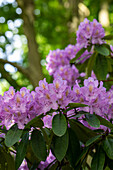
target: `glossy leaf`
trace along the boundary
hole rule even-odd
[[[70,162],[70,164],[71,164],[73,168],[75,168],[75,164],[76,160],[80,154],[80,146],[79,141],[75,132],[70,128],[68,129],[69,137],[69,144],[67,153],[67,157]]]
[[[108,126],[106,127],[113,128],[113,124],[107,120],[98,115],[95,116],[99,119],[101,125]]]
[[[93,157],[93,159],[91,165],[91,170],[103,170],[105,161],[105,153],[102,148],[103,147],[99,146],[96,152]]]
[[[108,157],[113,160],[113,139],[109,138],[106,138],[103,142],[103,147]]]
[[[95,136],[87,141],[85,145],[88,146],[90,145],[99,139],[102,135],[99,135]]]
[[[97,135],[95,132],[90,129],[86,127],[82,124],[74,119],[69,119],[69,121],[70,125],[73,130],[73,132],[74,130],[78,138],[81,142],[85,143],[91,138]]]
[[[107,72],[108,74],[108,69],[107,58],[101,55],[99,55],[96,57],[95,66],[94,64],[94,69],[93,69],[95,74],[96,74],[97,79],[100,80],[106,80]]]
[[[66,132],[67,128],[67,124],[65,116],[62,114],[57,114],[53,117],[52,124],[52,129],[55,135],[59,136],[63,136]]]
[[[69,139],[68,132],[66,132],[63,136],[59,137],[60,136],[54,136],[52,143],[53,145],[53,150],[55,155],[58,160],[59,161],[60,161],[65,157],[68,147],[68,143]]]
[[[104,56],[109,56],[109,52],[108,48],[105,47],[101,45],[101,46],[96,45],[95,48],[96,51],[100,54]]]
[[[87,147],[85,147],[76,160],[75,165],[75,166],[81,161],[82,161],[88,152],[89,148],[89,146]]]
[[[24,134],[24,135],[22,139],[17,148],[16,160],[15,161],[16,169],[18,169],[22,162],[25,157],[27,151],[27,147],[29,139],[29,133],[28,133]]]
[[[97,119],[96,115],[92,114],[86,114],[86,120],[90,126],[97,128],[101,127],[100,126],[100,122],[98,118]]]
[[[95,63],[96,58],[98,53],[94,52],[90,58],[89,59],[87,67],[87,77],[90,77],[91,75],[91,73],[93,69],[93,67]]]
[[[7,147],[11,147],[12,146],[17,142],[19,141],[22,134],[23,130],[18,129],[18,127],[16,124],[12,126],[7,133],[5,139],[5,143]]]
[[[30,121],[26,124],[25,129],[27,129],[33,127],[37,127],[42,128],[40,127],[44,126],[44,124],[42,120],[40,119],[44,116],[42,115],[44,114],[40,115],[36,117]]]
[[[44,161],[46,160],[47,154],[47,150],[45,141],[43,135],[42,137],[41,131],[37,130],[34,130],[32,133],[31,137],[31,141],[32,149],[34,153],[37,157],[39,160]]]

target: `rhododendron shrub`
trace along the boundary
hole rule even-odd
[[[35,90],[30,92],[27,88],[24,87],[17,91],[11,86],[0,98],[1,105],[0,106],[0,169],[10,169],[12,170],[17,169],[21,170],[34,169],[41,169],[39,170],[50,169],[52,170],[57,169],[73,169],[77,170],[82,169],[102,170],[107,168],[112,170],[113,150],[113,88],[112,84],[113,80],[113,47],[107,41],[113,39],[113,35],[108,35],[106,36],[101,24],[94,19],[91,23],[87,18],[80,25],[77,32],[77,43],[74,45],[68,45],[65,49],[50,51],[46,59],[46,66],[49,73],[53,78],[53,83],[48,83],[45,78],[39,82],[39,86],[35,88]]]

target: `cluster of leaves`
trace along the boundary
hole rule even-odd
[[[63,114],[59,113],[54,116],[52,122],[52,128],[43,128],[44,124],[42,120],[43,114],[38,116],[33,119],[27,124],[23,130],[19,129],[16,124],[11,127],[8,131],[3,128],[2,132],[6,133],[5,139],[1,139],[0,144],[0,154],[2,159],[0,159],[0,164],[2,169],[18,169],[20,166],[24,158],[26,159],[29,169],[35,169],[39,165],[40,161],[45,161],[49,153],[50,149],[56,158],[50,165],[48,165],[47,169],[74,169],[78,170],[82,168],[83,169],[88,168],[89,170],[91,165],[91,170],[102,170],[107,167],[112,168],[113,150],[113,134],[112,130],[109,134],[108,128],[105,133],[103,130],[92,130],[86,127],[78,121],[70,117],[66,117],[65,113],[66,111],[62,110]],[[95,114],[91,115],[89,113],[80,111],[82,112],[76,112],[76,114],[72,116],[78,118],[83,114],[86,115],[86,120],[90,126],[95,127],[100,127],[100,125],[103,125],[109,128],[109,129],[113,129],[113,124],[101,117]],[[77,107],[83,107],[87,105],[77,103],[69,104],[68,110],[73,108],[76,110]],[[10,153],[12,152],[16,155],[15,162]],[[90,166],[88,160],[89,155],[92,161]],[[33,129],[31,132],[31,127]]]

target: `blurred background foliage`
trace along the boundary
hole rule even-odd
[[[46,70],[45,63],[46,57],[50,50],[61,49],[65,48],[69,44],[76,44],[76,34],[75,34],[80,23],[82,21],[87,17],[91,21],[95,18],[102,24],[105,29],[106,34],[113,34],[113,1],[111,0],[76,0],[41,0],[1,0],[0,3],[0,92],[1,94],[9,88],[9,86],[14,86],[17,90],[23,86],[24,86],[32,90],[36,86],[38,85],[38,81],[44,77],[46,77],[47,81],[51,81],[51,78]]]

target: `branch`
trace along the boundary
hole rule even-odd
[[[28,78],[29,78],[28,70],[24,68],[23,67],[18,65],[17,63],[8,61],[9,60],[1,59],[0,57],[0,63],[7,64],[9,64],[17,68],[17,70],[21,72],[23,74]]]
[[[2,74],[2,78],[6,79],[10,84],[11,85],[16,89],[20,89],[22,87],[17,84],[17,83],[11,76],[4,68],[4,64],[2,63],[0,63],[0,73]]]

